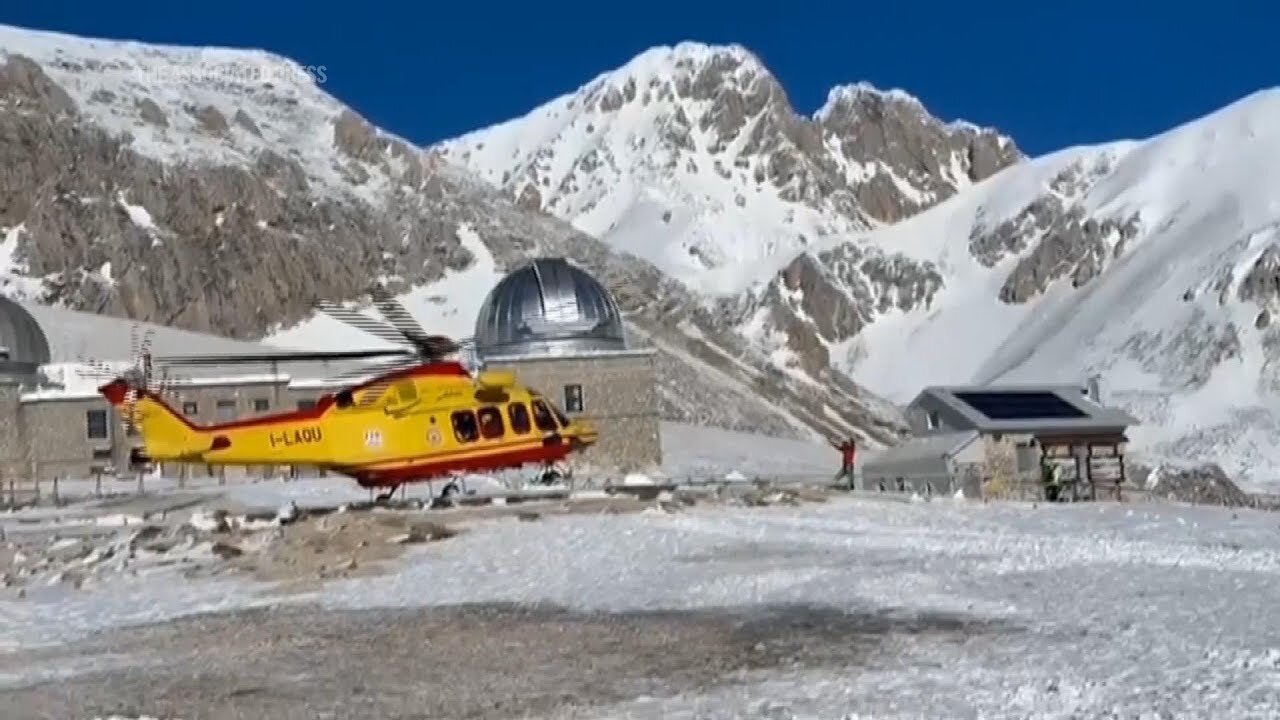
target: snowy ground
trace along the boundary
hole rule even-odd
[[[690,687],[660,683],[634,698],[573,717],[703,718],[897,717],[1192,717],[1215,718],[1272,717],[1280,702],[1280,625],[1267,621],[1280,586],[1280,515],[1160,504],[1048,506],[842,499],[822,505],[760,509],[693,508],[683,512],[563,517],[532,523],[499,520],[411,553],[396,574],[334,582],[321,592],[288,598],[288,603],[312,602],[329,611],[452,606],[462,603],[550,603],[575,611],[769,614],[797,607],[865,620],[807,639],[793,658]],[[55,587],[0,601],[0,677],[17,708],[32,693],[56,693],[155,660],[155,647],[138,657],[35,660],[39,643],[76,640],[89,630],[270,602],[270,594],[240,581],[176,581],[158,570],[77,592]],[[307,650],[317,659],[342,650],[342,642],[316,640]],[[30,682],[57,677],[60,689],[29,687]],[[465,652],[450,662],[476,662]]]

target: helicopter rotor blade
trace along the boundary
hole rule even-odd
[[[375,306],[391,326],[416,345],[427,338],[428,334],[418,321],[407,310],[383,285],[377,285],[370,292]]]
[[[267,364],[297,362],[322,362],[338,360],[353,360],[371,358],[412,356],[415,352],[410,348],[389,348],[343,351],[317,352],[312,351],[210,355],[154,356],[153,362],[171,365],[204,365]]]
[[[381,340],[398,345],[406,345],[406,336],[396,328],[369,317],[354,309],[339,304],[321,300],[316,306],[318,310],[335,319]]]
[[[383,285],[376,285],[371,293],[375,306],[393,327],[404,335],[426,358],[435,359],[457,352],[460,348],[457,342],[446,336],[429,334],[404,306]]]

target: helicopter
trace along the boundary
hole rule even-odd
[[[97,388],[141,440],[131,456],[133,463],[182,462],[210,465],[303,465],[321,468],[353,479],[360,486],[384,491],[375,499],[388,501],[403,484],[433,480],[461,472],[488,472],[540,464],[545,468],[543,480],[560,475],[557,468],[569,455],[593,445],[599,437],[595,427],[581,419],[570,419],[537,390],[522,383],[512,371],[480,369],[474,373],[453,357],[461,346],[449,337],[427,334],[397,300],[384,291],[371,293],[386,324],[339,304],[319,303],[318,310],[400,347],[328,352],[292,352],[152,357],[144,350],[140,363]],[[181,366],[275,365],[279,363],[375,359],[381,360],[338,376],[337,381],[362,373],[366,378],[321,396],[313,407],[204,425],[196,424],[170,406],[152,376],[153,363]]]

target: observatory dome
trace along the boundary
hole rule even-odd
[[[621,314],[613,297],[595,278],[561,258],[537,258],[511,272],[491,290],[480,309],[475,328],[475,351],[479,357],[541,356],[624,350],[627,346]]]
[[[0,296],[0,375],[11,376],[36,375],[40,366],[49,364],[51,357],[48,341],[39,324],[31,314],[19,304]]]

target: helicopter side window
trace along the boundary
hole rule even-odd
[[[452,413],[451,419],[456,438],[459,442],[466,443],[475,442],[479,437],[479,433],[476,416],[471,410],[460,410]]]
[[[542,431],[555,431],[557,427],[551,413],[544,402],[540,399],[534,399],[532,402],[533,418],[538,429]]]
[[[485,439],[501,439],[504,433],[504,425],[501,412],[497,407],[491,406],[487,406],[480,409],[478,413],[478,417],[481,436]]]
[[[514,402],[509,404],[508,411],[512,433],[521,435],[526,434],[532,429],[530,416],[527,408],[525,404],[521,402]]]

